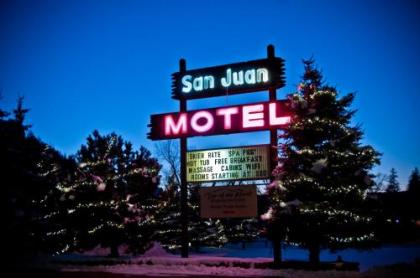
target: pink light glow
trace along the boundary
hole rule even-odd
[[[184,134],[187,133],[187,114],[183,113],[182,115],[181,113],[176,124],[172,116],[173,115],[168,115],[164,116],[165,131],[165,135],[169,136],[172,135],[179,135],[180,133]]]
[[[216,114],[220,116],[224,116],[224,129],[231,129],[232,125],[232,123],[231,116],[234,114],[238,114],[238,107],[231,107],[227,108],[221,108],[216,111]]]
[[[194,114],[191,119],[191,128],[200,133],[206,132],[212,128],[214,124],[214,120],[213,116],[210,112],[206,111],[199,111]],[[198,123],[199,119],[206,119],[206,123],[204,124],[200,124]]]
[[[151,115],[152,128],[150,136],[153,140],[157,140],[175,138],[209,135],[237,133],[281,128],[291,122],[291,113],[283,100],[225,107],[196,110],[186,112]]]
[[[269,104],[269,122],[270,126],[277,125],[284,125],[290,123],[291,118],[288,116],[278,117],[276,111],[277,113],[277,103],[273,102]]]
[[[265,123],[264,118],[264,112],[263,114],[264,109],[264,105],[262,104],[258,104],[254,105],[247,105],[242,107],[243,119],[243,128],[260,127],[264,126]]]

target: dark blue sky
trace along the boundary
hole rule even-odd
[[[18,96],[23,94],[27,108],[31,108],[28,120],[35,134],[66,154],[74,154],[94,128],[104,132],[115,131],[138,146],[142,144],[152,150],[154,143],[145,139],[150,114],[177,111],[178,103],[170,98],[170,74],[178,70],[178,58],[187,58],[187,68],[196,68],[262,58],[266,56],[266,46],[271,43],[276,46],[276,54],[286,60],[286,76],[287,86],[278,92],[279,99],[295,90],[303,70],[301,59],[314,56],[328,83],[344,93],[356,91],[357,96],[352,108],[359,110],[354,119],[354,124],[361,124],[365,132],[364,143],[371,144],[383,154],[382,163],[374,172],[388,173],[395,166],[404,185],[410,172],[416,166],[420,166],[420,88],[420,6],[413,1],[209,1],[30,1],[2,0],[0,4],[0,87],[3,96],[0,106],[9,110],[14,107]],[[261,133],[195,138],[189,141],[190,148],[199,148],[268,143],[268,133]],[[266,100],[267,93],[250,94],[192,101],[189,108],[209,107]]]

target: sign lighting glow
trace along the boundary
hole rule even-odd
[[[268,69],[264,68],[246,70],[244,75],[244,71],[234,72],[232,74],[232,69],[229,67],[226,71],[226,76],[221,78],[220,83],[222,87],[227,88],[233,85],[238,86],[246,84],[267,83],[269,80],[269,74]],[[182,80],[182,93],[189,93],[193,91],[199,92],[205,89],[215,89],[215,77],[211,75],[205,76],[201,76],[193,78],[193,76],[189,75],[184,75],[181,80]]]
[[[173,98],[178,99],[191,99],[218,96],[267,90],[270,88],[279,88],[284,86],[284,61],[280,58],[274,58],[270,59],[263,59],[226,65],[185,71],[172,74],[172,90]]]
[[[188,151],[186,155],[187,167],[187,182],[209,182],[235,180],[266,179],[270,177],[270,166],[269,145],[259,145],[253,146],[205,150]]]
[[[153,140],[161,140],[185,137],[200,136],[246,132],[272,129],[279,128],[286,125],[290,122],[290,117],[286,106],[283,101],[276,101],[272,102],[267,102],[243,105],[189,111],[187,112],[163,114],[152,115],[150,124],[151,130],[148,137]]]

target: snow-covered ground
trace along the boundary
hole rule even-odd
[[[189,258],[185,259],[179,256],[167,253],[160,245],[156,244],[142,256],[125,256],[115,259],[111,259],[104,257],[109,253],[108,249],[97,248],[83,254],[66,254],[55,259],[63,263],[57,265],[64,271],[73,271],[106,272],[126,274],[140,274],[153,276],[172,275],[181,276],[190,275],[207,277],[211,276],[270,277],[362,277],[362,273],[354,271],[308,271],[288,269],[282,269],[278,270],[261,268],[261,265],[272,261],[272,253],[270,243],[263,241],[256,242],[247,244],[244,250],[241,245],[228,245],[223,248],[205,248],[199,253],[192,253]],[[364,271],[375,266],[387,265],[402,262],[410,263],[420,256],[420,245],[406,245],[404,246],[389,246],[374,250],[361,252],[350,249],[333,254],[325,250],[321,254],[321,260],[326,261],[335,261],[339,254],[346,261],[355,261],[360,263],[360,270]],[[283,256],[284,260],[307,260],[307,252],[297,247],[283,247]],[[87,261],[106,262],[93,266],[89,266],[82,264]],[[78,264],[68,264],[69,261],[82,263]],[[120,251],[125,251],[123,246]]]
[[[361,251],[354,249],[346,249],[333,253],[328,250],[322,250],[321,255],[321,261],[335,261],[338,255],[345,261],[359,262],[360,271],[364,271],[373,267],[386,265],[404,262],[408,263],[413,262],[416,258],[420,259],[420,244],[406,244],[404,245],[387,245],[376,249]],[[261,240],[246,244],[246,248],[242,249],[241,244],[230,244],[223,248],[205,248],[203,251],[208,254],[214,254],[219,256],[245,258],[272,258],[272,250],[270,242]],[[298,247],[290,246],[283,246],[283,260],[308,260],[308,254],[307,250]]]
[[[135,257],[123,257],[115,260],[119,260],[129,262],[129,264],[102,265],[92,266],[71,265],[65,264],[61,265],[61,270],[68,272],[106,272],[124,274],[139,274],[151,276],[176,276],[180,277],[187,276],[200,276],[207,277],[211,276],[270,277],[332,277],[358,277],[358,272],[332,271],[321,271],[313,272],[288,269],[282,270],[278,270],[263,268],[259,268],[257,264],[262,264],[271,262],[272,258],[248,258],[226,257],[215,254],[191,254],[189,258],[181,258],[180,256],[167,253],[159,244],[155,244],[151,249],[147,251],[144,255]],[[83,257],[86,261],[93,260],[102,261],[107,250],[102,248],[98,248],[84,254],[74,254],[63,256],[60,259],[64,261],[70,260],[77,261],[83,260]]]
[[[89,271],[97,273],[104,272],[116,273],[123,274],[144,275],[156,277],[162,276],[169,277],[186,277],[190,276],[197,277],[197,276],[208,277],[220,276],[227,277],[272,277],[295,278],[314,278],[318,277],[333,278],[356,278],[361,277],[359,272],[329,271],[308,271],[288,269],[284,270],[260,269],[245,269],[237,267],[211,267],[192,264],[179,266],[163,265],[144,266],[146,265],[123,265],[92,267],[81,269],[68,268],[63,270],[68,272],[73,271]]]

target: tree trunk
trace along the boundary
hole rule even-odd
[[[281,245],[281,241],[276,239],[272,241],[273,247],[273,254],[274,260],[273,262],[275,266],[279,266],[282,260]]]
[[[116,244],[112,244],[110,247],[111,250],[110,257],[119,257],[118,245]]]
[[[314,243],[310,245],[308,249],[309,249],[309,260],[310,264],[314,265],[318,265],[320,262],[320,245],[316,243]]]

